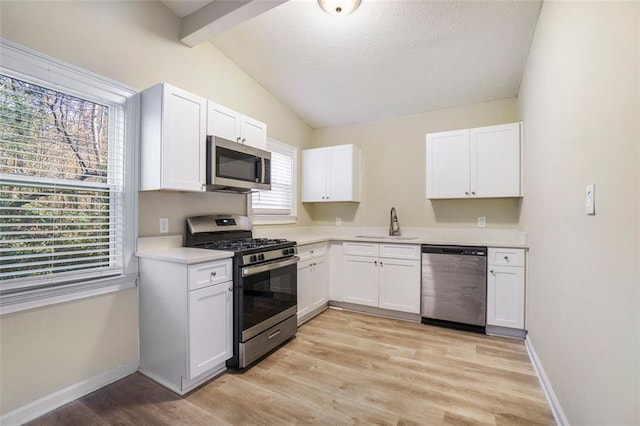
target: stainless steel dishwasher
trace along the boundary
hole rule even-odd
[[[486,323],[487,248],[483,247],[432,245],[422,245],[422,277],[421,310],[422,322],[426,323],[476,331],[484,332]]]

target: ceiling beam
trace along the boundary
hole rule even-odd
[[[215,0],[194,12],[182,18],[181,27],[181,41],[188,46],[193,47],[202,42],[210,39],[223,32],[228,30],[289,0]]]

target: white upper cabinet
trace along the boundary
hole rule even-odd
[[[511,123],[509,124],[428,134],[426,135],[427,198],[435,199],[442,198],[475,198],[518,197],[522,196],[521,186],[521,123]]]
[[[208,108],[207,134],[220,137],[262,149],[266,149],[267,128],[266,124],[237,112],[231,109],[210,101],[208,101]]]
[[[340,145],[330,147],[302,150],[302,202],[360,202],[360,149],[354,145]]]
[[[146,90],[141,93],[141,161],[140,190],[158,190],[203,191],[205,182],[205,165],[204,160],[206,145],[207,101],[203,98],[165,83],[161,83]]]

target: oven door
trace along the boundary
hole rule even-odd
[[[279,260],[258,265],[241,268],[241,282],[240,289],[242,293],[241,324],[240,341],[244,342],[293,315],[297,313],[297,256],[283,260]]]

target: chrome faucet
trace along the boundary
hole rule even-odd
[[[389,236],[399,236],[400,234],[400,227],[397,216],[396,208],[392,206],[390,213],[390,217]]]

